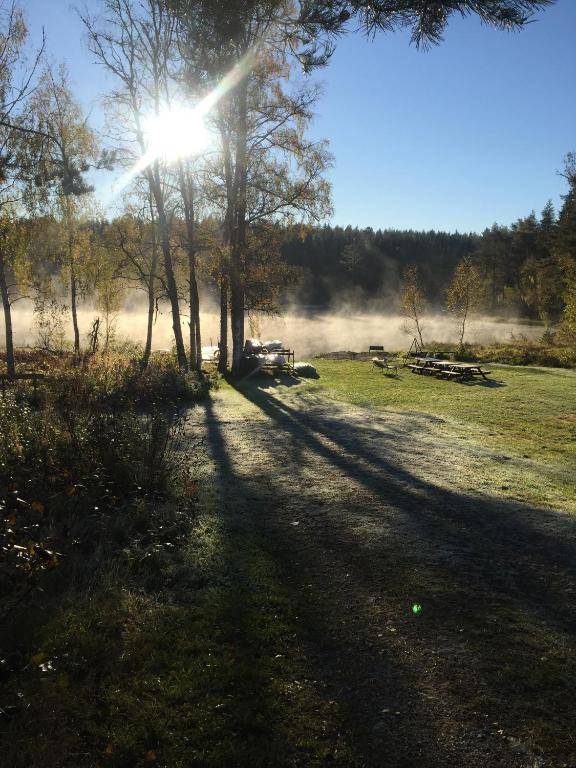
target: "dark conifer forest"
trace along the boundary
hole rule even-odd
[[[299,229],[291,238],[290,232],[282,250],[285,261],[299,270],[298,284],[289,299],[303,306],[321,307],[338,304],[344,299],[353,304],[369,304],[374,311],[397,310],[404,272],[410,266],[416,265],[426,297],[432,306],[440,307],[457,264],[467,255],[471,256],[481,275],[482,287],[481,308],[486,314],[498,316],[516,316],[552,324],[561,320],[566,307],[566,297],[576,256],[576,191],[572,188],[565,196],[558,215],[549,201],[539,216],[533,212],[509,225],[494,223],[481,234],[469,233],[426,232],[329,226],[309,230],[303,236]]]

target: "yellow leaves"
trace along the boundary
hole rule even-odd
[[[105,754],[108,755],[113,755],[115,750],[114,745],[110,742],[107,746],[105,750]]]
[[[37,500],[35,500],[30,503],[30,507],[37,513],[39,514],[43,514],[45,510],[45,507],[43,503]]]

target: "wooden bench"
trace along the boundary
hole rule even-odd
[[[453,370],[454,371],[446,370],[439,370],[436,374],[436,378],[447,378],[445,379],[454,378],[461,378],[465,376],[465,372],[461,371]]]
[[[451,370],[447,369],[438,371],[436,375],[439,379],[444,378],[448,379],[452,378],[461,381],[474,379],[474,377],[482,377],[486,380],[488,380],[486,375],[491,373],[491,371],[483,370],[478,367],[464,367],[464,366],[459,369],[457,368]]]
[[[383,345],[370,345],[369,348],[368,353],[370,354],[374,352],[384,352],[384,348]]]

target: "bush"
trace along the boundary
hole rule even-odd
[[[457,359],[464,362],[498,363],[523,366],[542,366],[566,368],[576,368],[576,347],[571,346],[524,340],[517,340],[509,343],[496,343],[487,345],[475,344],[465,344],[460,348],[458,344],[440,343],[435,342],[429,345],[431,349],[441,349],[445,355],[453,355]]]
[[[168,355],[156,358],[144,373],[127,358],[92,359],[82,366],[72,366],[69,355],[27,354],[28,367],[45,372],[50,376],[33,399],[28,382],[14,385],[0,399],[0,537],[4,555],[0,569],[0,594],[10,597],[0,605],[0,617],[35,594],[39,588],[45,588],[48,572],[64,571],[76,584],[90,578],[94,570],[133,540],[136,530],[155,529],[157,512],[185,485],[188,493],[190,458],[179,451],[185,419],[177,405],[203,396],[209,387],[206,379],[181,373]]]

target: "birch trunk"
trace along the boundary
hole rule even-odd
[[[7,373],[9,377],[15,377],[15,364],[13,338],[13,333],[10,298],[8,288],[6,276],[6,267],[3,253],[0,248],[0,292],[3,307],[5,324]]]
[[[166,215],[157,161],[153,169],[148,175],[149,182],[154,199],[158,219],[158,223],[168,296],[171,308],[172,320],[178,366],[185,372],[188,368],[188,363],[184,345],[183,335],[181,325],[180,312],[178,294],[172,260],[169,231],[169,227]]]

